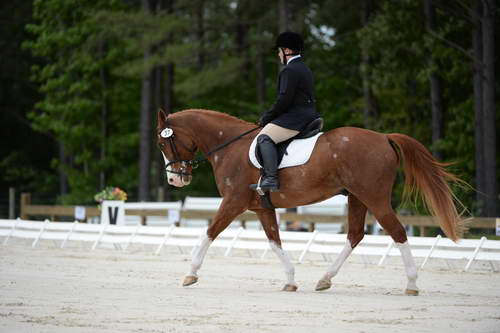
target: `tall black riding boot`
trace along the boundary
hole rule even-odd
[[[278,172],[277,168],[278,158],[277,150],[276,146],[274,142],[268,135],[262,134],[257,139],[257,143],[260,154],[262,158],[262,178],[260,184],[261,189],[264,191],[270,191],[272,192],[279,191],[279,183]]]

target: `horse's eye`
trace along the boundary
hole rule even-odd
[[[159,142],[159,147],[161,148],[165,147],[165,145],[162,141],[160,144]]]

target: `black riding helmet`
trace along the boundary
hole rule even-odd
[[[285,54],[284,50],[281,51],[287,56],[297,55],[303,52],[304,44],[303,39],[300,34],[293,32],[288,31],[282,33],[278,36],[276,40],[274,49],[282,48],[287,48],[292,50],[292,53]]]
[[[297,52],[297,54],[302,52],[304,47],[304,44],[303,39],[300,34],[293,32],[288,31],[282,33],[277,37],[275,45],[275,49],[280,48],[288,48]]]

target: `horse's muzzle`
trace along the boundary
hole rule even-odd
[[[188,175],[190,176],[181,176],[182,180],[182,181],[184,184],[184,186],[186,186],[190,184],[192,180],[192,175]]]
[[[175,174],[171,174],[173,175],[169,175],[167,179],[169,184],[178,187],[183,187],[189,185],[192,179],[192,176],[183,176]]]

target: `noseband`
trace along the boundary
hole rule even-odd
[[[192,174],[187,172],[187,168],[190,166],[194,169],[198,167],[198,162],[195,160],[183,160],[181,159],[174,141],[174,132],[170,129],[171,132],[167,134],[168,136],[166,137],[169,143],[171,148],[174,155],[174,160],[169,162],[165,167],[166,172],[175,174],[183,176],[192,176]],[[181,163],[181,166],[178,171],[168,169],[169,166],[176,163]],[[188,149],[180,140],[179,142],[184,148],[191,153],[195,153],[196,150]],[[160,136],[162,136],[163,132],[168,129],[168,127],[161,132]],[[168,125],[168,118],[167,120],[167,127]]]
[[[194,159],[190,160],[183,160],[181,159],[174,141],[174,135],[173,131],[166,135],[169,136],[162,136],[163,132],[168,129],[168,127],[162,131],[160,135],[161,136],[167,139],[174,155],[174,160],[169,162],[165,167],[166,172],[175,174],[183,176],[192,176],[192,173],[187,172],[187,168],[190,166],[195,170],[199,165],[199,163],[207,161],[209,156],[214,153],[224,148],[230,144],[238,140],[244,136],[262,127],[256,127],[241,134],[218,146],[206,153],[206,157],[198,157]],[[181,163],[180,171],[170,170],[168,168],[169,166],[176,163]],[[188,151],[194,154],[196,150],[188,149],[180,140],[179,143]],[[168,125],[168,118],[167,120],[167,127]]]

